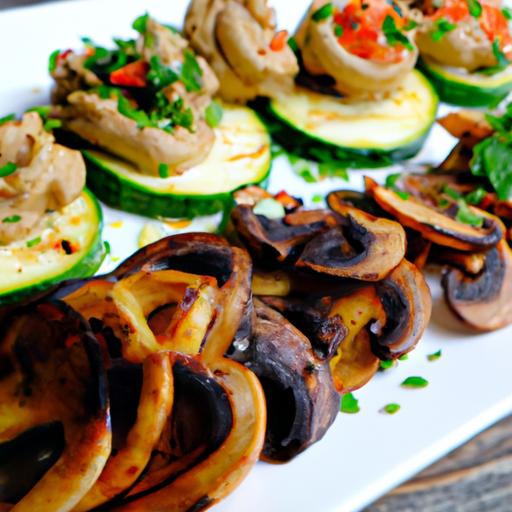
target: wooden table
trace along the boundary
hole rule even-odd
[[[364,512],[512,512],[512,416],[511,416],[478,436],[468,443],[368,507]],[[49,0],[0,0],[0,9],[45,2]]]

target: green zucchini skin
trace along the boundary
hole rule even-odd
[[[444,76],[433,68],[423,59],[419,59],[417,66],[429,79],[438,93],[441,100],[447,103],[454,105],[468,107],[486,107],[498,104],[512,91],[512,74],[509,80],[498,86],[483,87],[469,83],[465,83],[460,81],[450,80],[449,76]]]
[[[428,93],[431,102],[433,106],[429,122],[415,139],[394,147],[386,148],[364,147],[353,147],[334,144],[295,126],[291,121],[278,113],[270,100],[258,102],[258,111],[267,125],[273,138],[289,152],[303,158],[320,162],[336,161],[341,165],[351,169],[387,167],[397,162],[411,158],[417,154],[423,146],[435,121],[439,99],[436,92],[428,80],[415,71],[421,77],[422,85]],[[337,100],[333,96],[333,101]]]
[[[84,190],[83,195],[85,195],[91,204],[96,223],[89,228],[94,231],[94,236],[88,247],[84,250],[81,258],[70,268],[60,273],[48,277],[44,277],[39,281],[5,293],[0,293],[0,306],[8,305],[22,300],[30,296],[34,296],[43,292],[58,283],[69,279],[90,277],[94,275],[100,267],[103,262],[106,255],[106,251],[102,239],[103,217],[101,207],[96,199],[89,190]]]

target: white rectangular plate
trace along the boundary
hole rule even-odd
[[[472,335],[449,313],[441,297],[437,278],[431,281],[435,304],[431,324],[418,349],[396,368],[379,374],[362,390],[356,393],[362,411],[354,415],[341,414],[325,438],[291,463],[281,466],[259,464],[237,490],[214,509],[219,512],[287,512],[308,511],[337,512],[358,510],[496,421],[512,411],[512,328],[485,335]],[[47,103],[51,83],[47,73],[48,56],[54,49],[80,47],[80,36],[88,36],[107,46],[112,36],[128,36],[133,18],[147,10],[160,21],[181,25],[188,0],[77,0],[0,12],[0,116],[35,105]],[[105,239],[112,245],[112,256],[105,262],[102,272],[113,268],[118,258],[125,258],[137,249],[138,234],[146,219],[105,208]],[[304,198],[310,206],[312,196],[338,188],[361,188],[363,171],[351,171],[349,184],[337,178],[315,184],[307,184],[293,173],[285,159],[280,157],[274,166],[270,186],[271,191],[284,190]],[[454,144],[454,140],[436,126],[416,162],[440,162]],[[270,0],[277,10],[280,27],[292,31],[308,5],[308,0]],[[404,378],[414,375],[424,376],[431,383],[426,389],[406,390],[399,386]],[[398,402],[402,408],[394,417],[378,412],[389,402]],[[444,353],[438,362],[428,362],[426,356],[440,349]],[[386,172],[377,170],[369,174],[382,180]],[[192,228],[208,227],[196,220]]]

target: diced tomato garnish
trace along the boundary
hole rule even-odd
[[[110,82],[114,85],[129,87],[145,87],[147,83],[147,74],[149,70],[149,64],[142,60],[138,60],[123,67],[115,71],[110,74]]]
[[[277,52],[282,50],[285,48],[288,38],[288,31],[284,30],[277,32],[273,38],[270,44],[270,49],[273,51]]]

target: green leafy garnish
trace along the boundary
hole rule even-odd
[[[13,216],[6,217],[2,219],[2,223],[16,223],[20,221],[22,219],[20,215],[11,215]]]
[[[348,393],[343,395],[341,401],[341,406],[340,411],[344,413],[353,414],[360,412],[359,402],[352,393]]]
[[[457,201],[462,198],[462,196],[459,192],[447,185],[443,188],[443,193],[445,194],[452,199],[456,200]]]
[[[387,370],[393,367],[395,363],[394,362],[393,360],[381,360],[380,363],[380,368],[383,370]]]
[[[510,65],[510,61],[506,57],[500,47],[500,42],[499,38],[495,38],[492,44],[493,53],[496,59],[497,63],[496,65],[485,68],[479,69],[478,72],[485,75],[490,76],[499,73],[503,71]]]
[[[298,44],[296,40],[292,35],[288,40],[287,43],[288,45],[294,53],[298,52],[299,49]]]
[[[436,352],[427,356],[428,361],[432,362],[435,361],[439,360],[442,356],[442,350],[440,350]]]
[[[319,194],[317,194],[313,196],[311,200],[315,203],[321,203],[323,200],[323,196]]]
[[[338,25],[336,25],[334,31],[334,32],[337,37],[341,37],[343,34],[344,30],[342,26]]]
[[[401,173],[395,173],[387,176],[385,183],[385,187],[391,190],[399,197],[404,200],[409,199],[410,195],[406,192],[398,188],[396,184],[401,177]]]
[[[142,15],[135,19],[132,25],[132,28],[136,31],[141,34],[145,33],[147,29],[147,23],[149,20],[149,15],[147,12],[143,15]]]
[[[410,51],[414,50],[413,46],[409,39],[397,28],[395,21],[391,15],[387,15],[383,22],[382,29],[387,41],[389,45],[394,46],[400,44]]]
[[[138,128],[143,128],[151,125],[148,115],[144,111],[133,106],[131,102],[124,95],[119,95],[117,107],[119,112],[123,115],[135,121],[136,121]]]
[[[320,178],[335,177],[348,181],[349,177],[348,173],[345,167],[341,166],[338,162],[334,161],[326,161],[318,164],[318,172]]]
[[[481,16],[482,12],[483,11],[482,6],[478,0],[466,0],[468,7],[470,13],[472,17],[478,18]]]
[[[404,354],[397,359],[400,361],[405,361],[409,359],[409,355],[408,354]]]
[[[255,205],[253,209],[253,213],[257,215],[261,215],[269,219],[280,219],[284,217],[286,213],[283,205],[278,201],[272,198],[266,198],[261,200]]]
[[[197,92],[201,90],[202,86],[202,78],[203,72],[193,52],[187,49],[183,53],[184,57],[184,61],[182,65],[180,77],[185,86],[186,90],[189,92]]]
[[[0,125],[4,124],[7,122],[14,120],[16,117],[17,116],[13,113],[0,118]]]
[[[383,411],[384,412],[391,415],[395,414],[399,411],[401,407],[399,404],[395,403],[391,403],[389,404],[388,404],[382,409]]]
[[[413,376],[405,379],[401,384],[402,387],[411,388],[424,388],[428,386],[428,384],[429,384],[427,380],[421,377],[417,376]]]
[[[168,178],[170,174],[169,167],[169,165],[164,163],[160,163],[158,167],[158,172],[160,177],[163,178]]]
[[[39,235],[38,237],[37,237],[26,242],[26,246],[29,248],[31,248],[41,243],[42,239]]]
[[[7,162],[5,165],[0,167],[0,178],[2,178],[8,176],[12,174],[16,171],[18,167],[16,163],[12,162]]]
[[[482,187],[478,187],[478,188],[467,194],[464,199],[469,204],[478,206],[483,200],[486,196],[487,195],[487,191],[483,188]]]
[[[44,124],[44,130],[50,132],[55,129],[61,128],[62,126],[62,121],[58,119],[48,119]]]
[[[408,31],[412,30],[418,26],[418,23],[415,21],[409,18],[403,28],[404,31]]]
[[[502,13],[505,18],[510,21],[511,19],[512,21],[512,9],[508,7],[503,7],[501,10]]]
[[[223,110],[220,104],[216,101],[212,101],[205,111],[205,119],[207,124],[212,128],[217,127],[220,123],[222,119],[223,115]]]
[[[48,68],[49,72],[51,73],[56,70],[58,58],[60,54],[60,50],[58,49],[52,52],[49,57]]]
[[[105,253],[105,255],[107,255],[111,254],[111,246],[109,242],[108,241],[104,241]]]
[[[52,107],[50,106],[44,105],[46,106],[38,106],[32,107],[27,110],[27,112],[34,112],[38,113],[42,120],[45,122],[48,117],[50,114]]]
[[[332,3],[328,3],[321,7],[312,14],[312,20],[316,22],[319,22],[324,20],[332,16],[334,12],[334,7]]]
[[[434,24],[435,30],[431,33],[431,37],[433,41],[438,42],[444,37],[444,35],[456,29],[457,25],[449,21],[445,18],[441,18],[436,20]]]
[[[484,221],[483,217],[480,216],[471,211],[465,200],[461,199],[457,201],[458,210],[456,216],[456,220],[459,222],[476,227],[482,227]]]
[[[150,58],[150,68],[147,75],[147,80],[154,88],[158,90],[162,89],[175,82],[179,80],[178,74],[168,67],[162,64],[158,55],[155,55]]]

